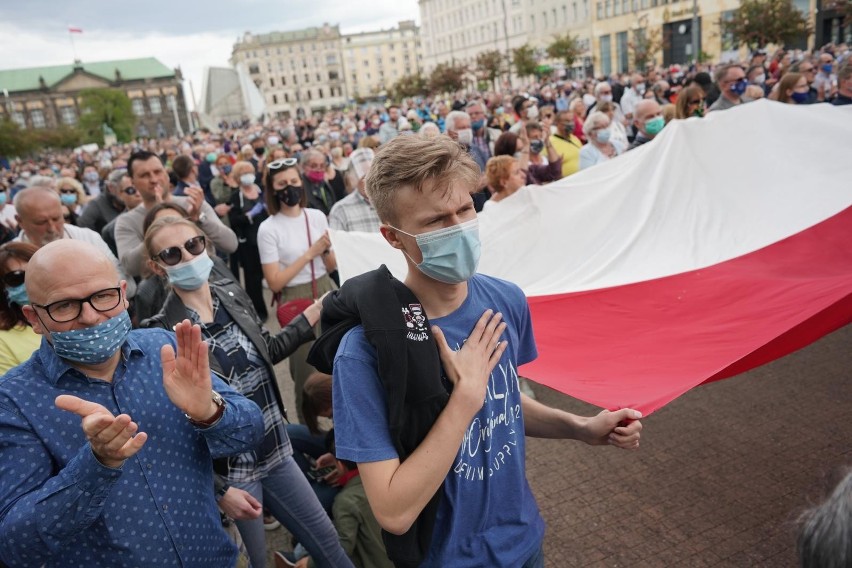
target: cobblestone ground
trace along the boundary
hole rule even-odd
[[[852,423],[849,411],[852,391],[849,370],[852,366],[852,326],[848,326],[801,351],[743,375],[697,388],[645,419],[642,446],[638,452],[626,452],[607,447],[590,447],[574,442],[532,439],[528,441],[527,474],[548,527],[544,545],[547,568],[583,566],[610,567],[795,566],[795,520],[803,509],[823,498],[830,480],[844,466],[852,466]],[[597,409],[549,389],[533,385],[539,401],[580,414],[593,414]],[[277,368],[288,408],[293,408],[293,389],[286,363]],[[289,549],[289,536],[283,528],[268,533],[270,552],[275,549]]]

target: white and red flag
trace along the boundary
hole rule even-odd
[[[83,31],[82,28],[74,26],[69,25],[68,28],[68,32],[71,33],[76,33],[80,34],[84,32]]]
[[[648,414],[701,383],[729,377],[789,353],[852,321],[852,179],[850,175],[849,134],[852,130],[852,108],[827,105],[796,106],[762,100],[698,119],[671,122],[656,140],[611,161],[544,187],[524,188],[510,198],[487,206],[479,218],[483,252],[478,271],[515,282],[527,293],[540,357],[520,370],[525,377],[604,408],[632,407]],[[378,235],[335,232],[331,233],[343,279],[385,263],[400,278],[407,272],[402,256]]]

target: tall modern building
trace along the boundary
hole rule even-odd
[[[191,130],[190,119],[185,103],[180,69],[170,69],[155,58],[92,62],[87,63],[76,61],[72,64],[32,68],[0,70],[0,93],[4,94],[0,106],[0,119],[6,116],[23,128],[53,128],[63,125],[74,126],[79,121],[81,100],[80,92],[86,89],[112,88],[124,91],[131,100],[133,113],[137,116],[136,135],[163,137],[182,134]]]
[[[205,69],[202,87],[202,97],[200,102],[199,117],[201,123],[209,128],[215,128],[224,123],[228,124],[239,123],[245,120],[254,121],[262,121],[267,114],[265,99],[249,76],[244,64],[239,64],[234,68],[210,67]]]
[[[590,0],[419,0],[424,69],[428,73],[439,63],[459,62],[473,66],[477,55],[482,52],[497,50],[510,57],[513,50],[525,44],[535,47],[541,63],[559,63],[548,60],[543,50],[554,38],[567,32],[578,38],[586,53],[572,65],[575,76],[582,76],[586,67],[591,64],[591,21]]]
[[[321,27],[313,27],[296,31],[276,32],[254,35],[248,32],[234,45],[231,60],[232,66],[244,65],[249,76],[264,96],[268,112],[272,115],[295,116],[343,106],[346,102],[343,64],[340,51],[341,34],[337,25],[333,26],[326,24]]]
[[[422,63],[421,46],[418,28],[413,20],[400,21],[398,26],[390,29],[350,34],[344,35],[341,39],[341,48],[345,70],[345,82],[349,99],[369,98],[387,93],[396,82],[404,76],[417,74],[421,69]]]

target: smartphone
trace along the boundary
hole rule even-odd
[[[318,482],[323,480],[321,479],[337,469],[333,466],[329,466],[317,469],[315,468],[309,470],[305,473],[313,480]]]

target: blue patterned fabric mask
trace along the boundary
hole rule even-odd
[[[99,364],[104,362],[114,355],[124,342],[131,329],[131,323],[127,310],[123,310],[121,313],[99,324],[89,328],[59,332],[49,332],[55,353],[64,359],[74,362],[86,364]]]
[[[457,284],[468,280],[476,272],[481,252],[481,245],[478,232],[478,218],[464,223],[416,235],[412,235],[394,227],[395,230],[415,238],[423,257],[423,261],[415,266],[426,275],[438,281],[450,284]]]

